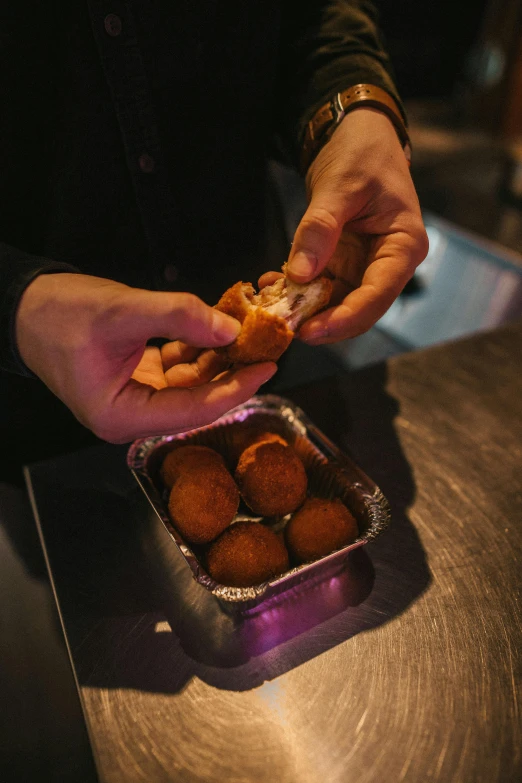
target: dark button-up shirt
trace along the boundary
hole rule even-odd
[[[21,0],[4,9],[0,23],[0,52],[5,91],[2,101],[2,166],[0,172],[0,269],[1,365],[11,370],[18,366],[13,351],[12,316],[22,290],[35,273],[69,268],[149,287],[173,287],[208,294],[212,279],[223,289],[240,276],[253,277],[251,269],[263,254],[267,157],[277,149],[290,161],[297,158],[300,134],[311,114],[336,90],[362,81],[380,85],[397,97],[370,3],[345,0],[297,2],[269,0],[91,0],[49,3]]]
[[[18,446],[24,439],[23,430],[34,434],[37,423],[52,420],[40,411],[38,399],[55,408],[58,404],[40,383],[12,374],[25,372],[14,342],[14,317],[21,294],[37,273],[71,270],[107,277],[135,286],[193,291],[211,303],[238,278],[254,280],[262,272],[266,249],[267,161],[274,154],[291,164],[297,161],[303,128],[312,115],[334,92],[360,82],[377,84],[398,99],[376,25],[374,7],[365,0],[88,0],[46,2],[18,0],[0,10],[0,333],[0,434],[15,431]]]

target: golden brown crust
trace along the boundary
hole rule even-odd
[[[231,475],[223,464],[209,463],[185,471],[178,477],[170,493],[168,505],[170,515],[176,527],[186,540],[198,544],[208,543],[219,535],[232,521],[238,509],[239,503],[239,491]]]
[[[339,498],[329,500],[321,498],[309,498],[290,520],[285,529],[285,539],[288,550],[295,563],[301,563],[310,562],[326,555],[352,542],[358,535],[357,523],[355,519]]]
[[[267,361],[277,361],[290,344],[294,335],[283,318],[269,313],[258,307],[252,307],[242,321],[242,328],[235,342],[228,346],[217,349],[218,353],[225,356],[231,363],[240,364],[248,364]]]
[[[207,570],[211,577],[221,584],[240,587],[253,586],[266,581],[286,571],[289,565],[288,554],[281,538],[270,529],[259,523],[250,521],[238,522],[227,528],[211,546],[207,555]]]
[[[292,341],[295,332],[303,322],[328,305],[332,291],[332,283],[329,278],[322,276],[306,284],[300,285],[288,280],[282,285],[282,278],[272,286],[268,286],[257,296],[251,283],[238,282],[225,292],[215,307],[240,321],[242,328],[234,344],[216,349],[230,364],[248,364],[265,361],[277,361]],[[277,307],[277,314],[264,308],[277,306],[277,300],[281,300],[283,312]],[[285,299],[288,295],[288,310],[284,313]]]
[[[250,309],[252,300],[255,294],[255,291],[251,283],[239,281],[226,291],[215,306],[216,309],[235,318],[242,324]]]
[[[284,438],[272,431],[267,431],[265,427],[260,427],[259,424],[246,421],[232,426],[229,430],[229,441],[228,445],[230,457],[230,464],[236,465],[241,455],[246,448],[256,442],[263,440],[277,440],[282,443],[288,445],[288,443]]]
[[[284,446],[289,446],[288,442],[283,437],[278,434],[274,432],[266,431],[259,431],[252,431],[250,435],[250,442],[247,444],[248,446],[256,444],[274,442],[278,443]]]
[[[269,440],[252,443],[241,455],[235,473],[235,478],[244,501],[257,514],[269,517],[280,517],[292,512],[305,500],[308,482],[304,465],[292,447],[288,446],[281,438],[275,436]]]
[[[165,486],[170,490],[176,481],[183,473],[202,468],[207,465],[212,464],[220,464],[224,466],[224,461],[222,456],[217,452],[209,447],[189,444],[174,449],[165,456],[160,469],[160,476]]]

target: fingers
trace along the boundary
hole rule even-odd
[[[140,361],[132,376],[134,380],[158,389],[169,386],[184,387],[192,387],[209,382],[229,368],[229,362],[213,350],[203,350],[191,347],[177,341],[169,343],[162,347],[161,352],[158,348],[150,346],[146,348]]]
[[[139,437],[181,432],[211,423],[232,408],[249,399],[277,370],[275,363],[259,363],[228,373],[220,380],[193,388],[166,388],[157,390],[132,380],[122,389],[103,416],[99,416],[96,422],[91,422],[91,428],[100,438],[113,443],[126,443]]]
[[[328,264],[328,271],[334,279],[342,281],[350,291],[360,285],[364,274],[368,266],[370,255],[375,238],[370,235],[353,233],[348,226],[345,226],[335,251]]]
[[[308,171],[307,181],[312,200],[297,229],[288,266],[288,275],[298,282],[307,282],[319,274],[332,259],[344,226],[360,234],[383,235],[391,232],[391,225],[400,214],[405,218],[420,219],[420,209],[405,157],[392,124],[386,116],[372,108],[360,108],[345,117],[327,144],[321,150]]]
[[[189,363],[181,363],[173,366],[164,373],[167,386],[186,387],[192,387],[204,384],[212,380],[218,375],[226,370],[229,366],[229,362],[213,350],[208,350],[200,353],[195,360]]]
[[[287,269],[288,276],[299,283],[308,282],[320,273],[326,266],[334,252],[341,235],[344,224],[344,199],[335,193],[315,192],[309,205],[295,233]]]
[[[258,288],[261,289],[269,285],[273,285],[277,280],[284,276],[281,272],[266,272],[259,278],[258,283]]]
[[[203,384],[212,380],[220,373],[228,368],[229,362],[213,350],[203,350],[189,346],[179,341],[166,343],[161,349],[161,357],[166,386],[190,387]]]
[[[172,341],[165,344],[161,347],[161,358],[163,369],[165,372],[176,364],[183,363],[188,363],[196,360],[202,349],[195,347],[186,345],[180,341]]]
[[[346,296],[341,304],[309,319],[301,328],[299,338],[310,344],[325,344],[360,335],[373,326],[384,314],[402,290],[427,252],[427,243],[421,231],[417,236],[399,232],[391,235],[377,238],[374,244],[371,261],[364,275],[360,286]]]
[[[157,389],[163,388],[167,386],[167,382],[163,370],[160,352],[157,347],[147,346],[138,365],[132,374],[132,378],[141,383],[149,385]]]
[[[240,330],[239,322],[227,315],[207,305],[197,297],[188,293],[154,292],[141,289],[128,289],[120,299],[118,316],[120,320],[119,326],[125,329],[126,337],[130,343],[155,337],[162,337],[174,340],[181,340],[191,346],[206,347],[217,347],[233,342]]]

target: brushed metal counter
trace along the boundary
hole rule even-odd
[[[266,616],[264,629],[270,650],[238,667],[214,665],[199,654],[206,644],[187,637],[186,627],[167,623],[134,535],[138,506],[121,447],[102,447],[31,467],[27,474],[45,544],[89,724],[101,781],[107,783],[176,781],[214,783],[370,783],[418,781],[506,783],[522,779],[522,620],[520,602],[522,551],[522,327],[520,323],[480,336],[401,356],[362,371],[308,386],[287,394],[378,483],[392,506],[392,527],[348,565],[346,580],[317,586]],[[295,636],[281,636],[278,614],[296,619]],[[314,623],[308,621],[304,606],[315,608]]]

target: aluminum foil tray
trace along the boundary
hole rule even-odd
[[[163,560],[163,568],[169,568],[169,559],[180,554],[202,590],[208,591],[225,611],[243,612],[262,607],[272,598],[302,582],[329,576],[343,565],[348,552],[367,543],[379,535],[388,526],[390,519],[389,506],[381,491],[347,454],[340,451],[310,420],[303,411],[288,400],[274,395],[258,395],[234,409],[210,425],[180,434],[139,439],[128,450],[127,463],[154,511],[146,525],[156,541],[155,550]],[[174,442],[206,445],[220,452],[233,472],[238,438],[250,424],[279,433],[292,445],[304,463],[308,476],[310,494],[328,498],[339,497],[357,519],[360,534],[354,542],[314,562],[297,566],[270,581],[251,587],[231,587],[219,584],[206,573],[201,551],[184,541],[170,519],[167,506],[168,496],[159,477],[159,467]],[[234,521],[248,519],[261,520],[241,504]],[[279,530],[290,519],[290,515],[277,523]],[[172,570],[179,567],[178,563],[173,562]]]

